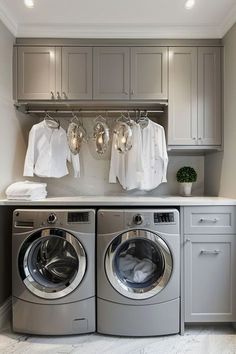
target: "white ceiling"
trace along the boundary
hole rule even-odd
[[[104,38],[221,38],[236,21],[236,0],[196,0],[196,6],[191,10],[186,10],[184,6],[185,0],[63,0],[35,0],[35,7],[31,9],[26,8],[23,0],[0,0],[0,18],[16,37],[35,37]]]

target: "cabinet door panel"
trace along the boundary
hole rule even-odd
[[[80,99],[92,99],[92,48],[84,47],[63,47],[62,50],[62,98],[66,97],[73,100]]]
[[[197,141],[197,61],[197,48],[187,47],[173,47],[169,49],[169,115],[168,138],[168,145],[196,145]]]
[[[56,82],[56,51],[54,47],[19,47],[18,50],[18,82],[17,95],[18,99],[41,100],[47,100],[52,98],[51,91],[55,96]]]
[[[136,48],[131,48],[131,99],[145,99],[149,100],[160,99],[167,99],[167,72],[168,50],[166,47],[142,47]]]
[[[234,305],[235,283],[234,275],[235,263],[235,236],[223,235],[214,236],[210,235],[186,235],[185,238],[185,293],[185,322],[205,322],[214,321],[224,322],[236,320]]]
[[[221,143],[221,68],[220,60],[221,56],[221,49],[214,47],[206,48],[208,47],[198,48],[198,119],[199,123],[198,130],[198,135],[199,143],[206,145],[220,145]]]
[[[93,93],[93,99],[118,99],[129,100],[129,48],[113,47],[96,47],[94,49],[93,66],[94,70]]]

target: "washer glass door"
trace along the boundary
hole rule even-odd
[[[73,291],[81,282],[84,276],[86,269],[86,256],[85,251],[82,245],[76,237],[64,230],[60,229],[51,229],[47,228],[36,232],[27,238],[21,248],[19,256],[19,270],[24,283],[29,290],[36,295],[42,298],[49,299],[56,299],[67,295]]]
[[[165,241],[159,236],[152,232],[144,230],[131,230],[116,237],[110,244],[107,250],[105,258],[105,268],[108,279],[113,287],[121,294],[132,299],[147,299],[157,294],[166,287],[171,275],[173,266],[171,252]]]

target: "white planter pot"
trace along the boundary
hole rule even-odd
[[[183,196],[191,196],[192,186],[192,182],[188,182],[190,183],[184,182],[186,183],[180,183],[180,194]]]

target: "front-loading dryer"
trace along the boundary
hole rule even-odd
[[[90,209],[57,209],[53,210],[43,209],[14,210],[13,219],[12,264],[13,330],[17,332],[45,335],[58,335],[86,333],[95,331],[95,211]]]
[[[106,209],[98,211],[97,233],[97,329],[99,333],[128,336],[149,336],[179,333],[180,329],[180,244],[179,213],[177,209]]]

